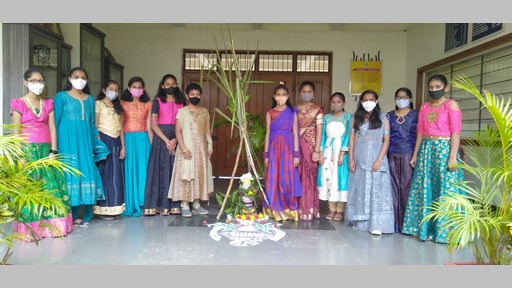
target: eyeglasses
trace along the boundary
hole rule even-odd
[[[405,100],[410,98],[406,95],[402,96],[397,96],[396,95],[395,100]]]
[[[31,79],[33,80],[27,80],[28,83],[35,84],[39,83],[40,84],[45,84],[45,80],[40,79],[42,80]]]

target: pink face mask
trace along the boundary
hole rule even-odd
[[[144,92],[144,90],[140,88],[130,88],[129,91],[134,98],[139,98]]]

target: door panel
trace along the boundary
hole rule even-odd
[[[301,82],[307,80],[312,81],[316,87],[316,95],[314,102],[320,104],[325,108],[330,107],[329,100],[331,92],[331,75],[326,73],[293,73],[271,72],[254,72],[252,76],[254,80],[273,81],[273,83],[257,84],[252,84],[249,88],[249,93],[250,97],[247,103],[247,108],[248,112],[254,115],[265,115],[268,110],[272,108],[272,102],[274,89],[280,81],[285,82],[289,89],[290,99],[293,106],[295,106],[299,103],[300,99],[298,88]],[[233,131],[234,138],[231,135],[231,127],[227,125],[221,125],[212,131],[213,144],[214,152],[212,156],[213,175],[217,177],[224,176],[230,177],[234,168],[236,157],[236,152],[235,148],[239,143],[237,131]],[[230,116],[227,108],[228,100],[224,93],[213,84],[203,80],[202,87],[203,91],[201,104],[209,109],[210,115],[212,119],[220,119],[220,115],[214,115],[216,106],[226,115]],[[185,71],[183,74],[183,91],[187,84],[193,82],[199,83],[200,75],[200,71]],[[242,154],[235,176],[239,176],[248,171],[246,159]]]

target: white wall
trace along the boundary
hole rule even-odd
[[[80,65],[80,23],[67,23],[65,24],[61,24],[61,30],[66,43],[72,46],[71,53],[71,66],[72,68]]]
[[[348,96],[350,76],[350,63],[353,51],[360,55],[367,52],[374,56],[380,50],[383,63],[383,91],[380,103],[384,111],[392,110],[394,106],[394,91],[405,84],[406,32],[357,32],[335,31],[296,31],[240,30],[231,30],[237,49],[244,50],[277,50],[298,51],[302,50],[315,51],[333,51],[333,73],[332,86],[333,92],[340,91]],[[141,28],[136,25],[127,25],[121,28],[117,25],[101,24],[92,24],[106,34],[105,45],[111,51],[117,62],[125,66],[124,75],[125,87],[129,78],[133,76],[141,76],[145,80],[148,93],[154,95],[161,77],[167,73],[175,74],[180,82],[182,67],[182,50],[186,48],[191,49],[215,49],[214,33],[220,49],[225,47],[221,41],[222,37],[219,29],[203,28],[167,28],[163,25],[148,25]],[[355,111],[356,104],[353,97],[348,97],[346,111]]]

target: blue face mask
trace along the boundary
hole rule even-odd
[[[397,107],[401,109],[405,108],[409,106],[411,101],[410,99],[397,99],[396,101],[395,99],[396,105]]]
[[[110,91],[108,89],[105,93],[106,97],[111,100],[117,99],[116,98],[118,95],[118,93],[114,91]]]

